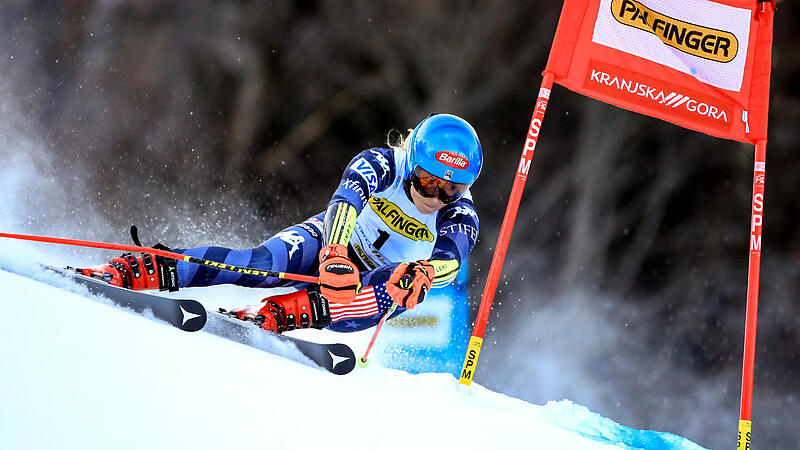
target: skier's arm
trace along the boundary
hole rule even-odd
[[[340,201],[329,206],[326,212],[324,220],[324,232],[326,245],[337,244],[347,246],[352,235],[356,220],[359,213],[356,207],[346,201]]]
[[[386,292],[395,302],[409,310],[422,302],[431,287],[442,287],[450,283],[457,275],[462,261],[475,245],[479,230],[479,222],[472,201],[466,197],[442,208],[437,219],[438,237],[431,255],[430,259],[398,264],[394,269],[386,285]]]
[[[325,245],[321,250],[319,255],[320,267],[319,285],[321,294],[331,302],[345,304],[351,303],[361,287],[359,269],[348,257],[348,245],[354,229],[357,217],[366,205],[369,196],[374,192],[382,190],[389,186],[394,176],[394,168],[388,161],[394,161],[392,150],[380,149],[370,149],[360,153],[348,164],[341,181],[327,209],[324,220],[324,231]]]
[[[341,181],[330,202],[324,218],[325,244],[338,244],[347,246],[353,231],[356,219],[366,205],[369,197],[374,193],[384,190],[392,184],[395,173],[393,150],[377,148],[363,151],[351,160],[344,172]]]
[[[433,287],[441,287],[450,283],[457,275],[463,260],[475,246],[479,232],[479,221],[472,200],[464,198],[446,206],[440,212],[437,222],[438,236],[429,262],[434,268],[435,274],[433,280]]]

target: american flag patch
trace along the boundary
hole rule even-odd
[[[374,316],[380,312],[386,311],[393,301],[386,292],[382,284],[377,286],[367,286],[359,292],[353,302],[345,305],[333,303],[329,304],[332,322],[336,322],[345,319],[362,318]]]

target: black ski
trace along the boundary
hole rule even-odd
[[[69,269],[62,269],[43,265],[44,269],[60,274],[85,287],[93,294],[103,297],[120,306],[131,309],[140,314],[149,311],[158,319],[166,322],[182,330],[190,332],[201,330],[207,322],[207,313],[203,305],[196,300],[167,298],[149,294],[143,292],[130,290],[111,285],[104,281],[78,274]]]
[[[287,343],[293,344],[296,349],[317,366],[321,367],[334,374],[343,375],[352,371],[356,364],[356,356],[350,347],[342,343],[324,344],[311,342],[285,335],[269,332],[252,322],[240,320],[219,312],[208,311],[208,321],[203,331],[271,353],[288,357],[293,359],[292,348],[285,345]]]
[[[355,354],[349,346],[340,343],[324,344],[311,342],[289,336],[268,332],[252,322],[243,321],[218,312],[206,311],[203,305],[195,300],[166,298],[139,291],[133,291],[108,284],[104,281],[81,275],[71,270],[42,265],[44,269],[57,273],[85,287],[93,294],[106,298],[115,304],[132,310],[140,314],[149,311],[157,318],[185,331],[203,331],[268,352],[296,360],[298,351],[311,363],[337,375],[343,375],[352,371],[356,364]]]

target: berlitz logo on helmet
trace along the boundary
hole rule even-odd
[[[444,165],[458,169],[465,169],[470,165],[466,158],[456,153],[445,151],[441,151],[436,154],[436,159]]]

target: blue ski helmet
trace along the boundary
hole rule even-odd
[[[463,119],[454,115],[446,114],[432,114],[417,125],[413,131],[409,141],[406,158],[407,172],[412,173],[417,165],[436,177],[456,183],[471,185],[476,180],[480,173],[482,165],[482,149],[477,134],[470,124]]]

